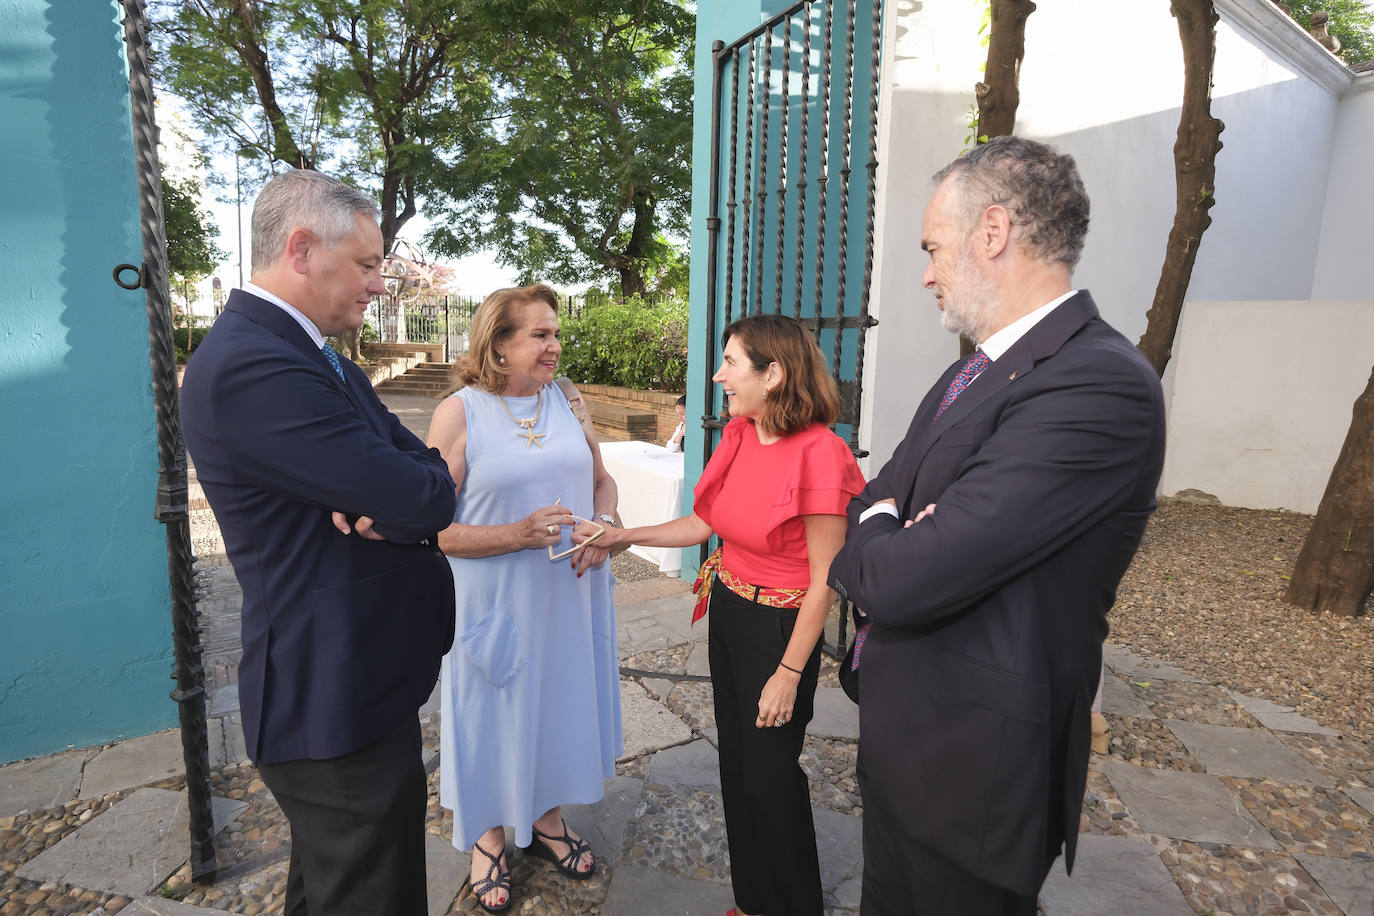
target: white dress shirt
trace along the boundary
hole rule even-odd
[[[1077,293],[1077,289],[1070,291],[1025,315],[991,335],[977,347],[993,362],[1008,351],[1012,346],[1063,302]],[[877,514],[888,514],[895,518],[899,517],[897,509],[894,505],[887,503],[877,503],[859,515],[860,524]],[[970,380],[970,386],[978,376]]]
[[[313,322],[307,316],[278,296],[250,282],[245,282],[241,288],[246,292],[272,303],[292,317],[308,334],[318,348],[322,349],[325,343],[324,336]]]

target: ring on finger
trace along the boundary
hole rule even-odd
[[[551,524],[546,526],[546,532],[550,535],[554,535],[558,533],[559,529],[557,525]]]

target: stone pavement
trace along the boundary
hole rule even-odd
[[[1374,751],[1299,714],[1108,645],[1104,708],[1113,729],[1110,754],[1092,759],[1073,878],[1057,863],[1041,895],[1044,914],[1165,914],[1374,913]],[[190,883],[179,737],[167,732],[0,767],[0,916],[127,913],[184,916],[215,910],[249,914],[280,912],[290,835],[278,808],[245,757],[237,715],[238,591],[207,508],[193,501],[193,532],[209,685],[219,877],[210,888]],[[594,847],[601,865],[593,879],[575,884],[560,880],[547,864],[513,854],[515,914],[721,914],[732,905],[705,653],[708,620],[689,627],[691,598],[684,583],[659,577],[625,581],[616,587],[626,748],[601,803],[568,808],[568,820]],[[828,913],[857,913],[861,875],[861,804],[854,778],[858,710],[837,690],[834,661],[826,660],[802,764],[810,779]],[[433,702],[422,709],[430,779],[427,860],[431,914],[480,912],[465,887],[468,857],[450,846],[451,820],[437,803],[437,739]],[[424,405],[400,405],[416,416],[428,420]]]

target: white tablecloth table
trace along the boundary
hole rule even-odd
[[[604,464],[618,485],[620,517],[626,528],[657,524],[676,518],[681,514],[684,476],[684,455],[680,452],[670,452],[660,445],[638,441],[602,442],[600,446]],[[636,546],[629,548],[632,553],[657,564],[663,573],[676,576],[681,570],[681,549]]]

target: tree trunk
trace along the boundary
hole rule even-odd
[[[611,266],[618,272],[622,296],[627,297],[635,295],[644,296],[647,292],[647,284],[645,276],[645,259],[647,249],[653,238],[655,201],[646,190],[634,190],[632,197],[632,205],[635,216],[629,239],[624,249],[614,257]]]
[[[1285,599],[1289,602],[1312,611],[1328,610],[1342,616],[1358,616],[1374,589],[1374,371],[1365,390],[1355,401],[1351,425],[1330,477],[1312,527],[1299,554]]]
[[[1147,314],[1147,327],[1137,346],[1161,377],[1167,366],[1202,235],[1211,224],[1210,210],[1215,202],[1215,161],[1222,144],[1219,138],[1225,124],[1211,115],[1210,104],[1215,46],[1215,26],[1218,19],[1213,0],[1171,0],[1171,11],[1178,22],[1184,60],[1184,95],[1174,152],[1176,176],[1176,214],[1166,247],[1166,255],[1152,305]]]
[[[978,113],[977,143],[994,137],[1011,135],[1014,131],[1016,115],[1019,104],[1019,69],[1024,56],[1026,21],[1037,5],[1029,0],[990,0],[991,19],[987,60],[984,75],[985,81],[976,84],[975,89]]]
[[[988,51],[984,74],[985,80],[975,85],[978,119],[975,143],[979,145],[995,137],[1011,135],[1014,131],[1016,115],[1019,104],[1019,68],[1024,57],[1026,21],[1037,5],[1029,0],[990,0],[990,20]],[[978,342],[960,337],[960,355],[965,358],[974,351]]]
[[[269,60],[260,40],[256,23],[256,11],[254,0],[234,0],[228,11],[229,25],[233,33],[228,39],[248,70],[266,117],[272,129],[272,156],[297,168],[314,169],[313,161],[302,152],[295,141],[285,114],[278,104]]]

